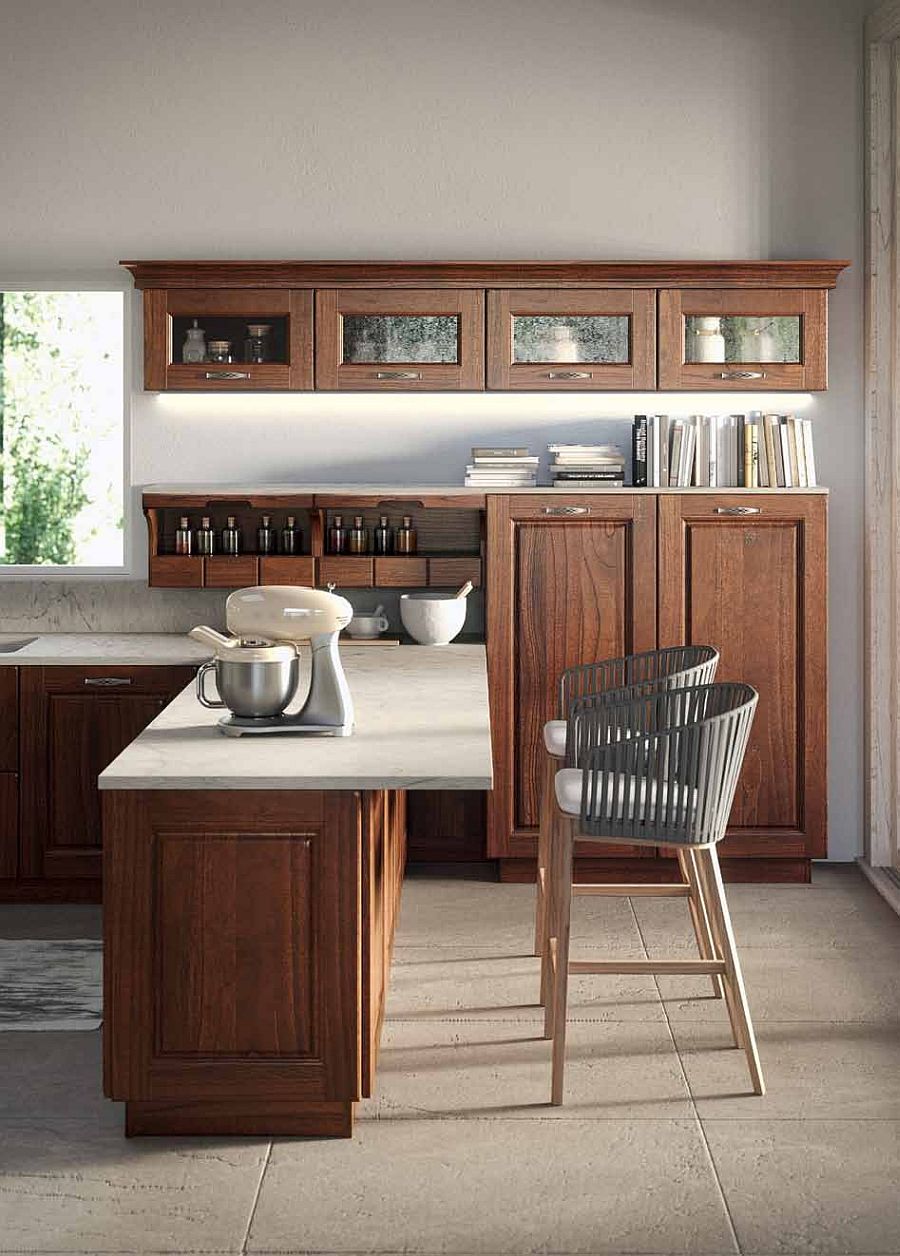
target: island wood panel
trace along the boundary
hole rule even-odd
[[[660,573],[659,632],[661,645],[688,643],[716,645],[721,655],[716,679],[747,682],[758,690],[760,698],[722,854],[809,859],[826,855],[826,552],[826,497],[811,495],[726,497],[712,494],[660,497]]]
[[[566,667],[652,648],[656,643],[656,506],[653,497],[625,493],[589,499],[560,494],[532,497],[492,497],[488,503],[487,647],[490,673],[495,786],[488,798],[488,853],[492,856],[535,856],[544,722],[557,716],[559,676]],[[654,848],[579,842],[579,854],[649,856]]]
[[[1,772],[0,777],[0,879],[11,879],[17,876],[19,863],[18,848],[18,776],[11,772]]]
[[[126,1100],[128,1133],[351,1133],[352,1101],[360,1095],[361,824],[359,795],[353,792],[283,791],[109,791],[103,793],[104,845],[104,1089],[109,1098]],[[253,1024],[236,1029],[230,1016],[214,1013],[206,1025],[191,1000],[212,1009],[232,984],[243,990],[254,976],[266,989],[239,1009]],[[272,1008],[283,1006],[289,1019],[279,1030],[271,1025]],[[166,894],[188,913],[189,920],[176,923]],[[161,852],[180,841],[194,848],[180,856]],[[241,899],[257,894],[258,907],[241,911]],[[219,856],[225,857],[226,871],[211,873]],[[212,859],[198,853],[206,843],[215,848]],[[272,927],[263,922],[263,907],[276,918]],[[204,965],[192,956],[197,950],[208,958]],[[189,879],[176,888],[173,876]]]
[[[429,862],[476,862],[486,859],[486,793],[481,791],[449,790],[412,791],[406,795],[408,812],[408,852],[410,861]]]
[[[363,830],[362,919],[362,981],[361,1092],[364,1097],[373,1094],[377,1061],[387,995],[389,974],[405,864],[406,832],[406,794],[401,791],[366,791],[362,804]]]
[[[26,767],[20,778],[20,874],[30,878],[99,878],[101,873],[101,818],[96,777],[194,677],[192,667],[139,666],[111,667],[27,667],[21,669],[21,761]]]
[[[18,700],[18,667],[0,667],[0,772],[15,772],[18,767],[18,735],[19,723]]]

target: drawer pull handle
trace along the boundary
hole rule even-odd
[[[743,380],[764,379],[768,377],[766,371],[743,370],[721,371],[718,377],[724,380]]]
[[[104,676],[102,677],[84,677],[84,684],[91,687],[110,688],[128,686],[133,683],[133,678],[127,677]]]
[[[761,513],[761,508],[754,506],[730,506],[728,507],[719,507],[715,508],[715,513],[720,515],[733,516],[743,516],[756,515]]]
[[[543,514],[551,516],[577,516],[590,514],[591,507],[584,505],[561,505],[559,506],[545,506],[543,509]]]
[[[208,380],[249,380],[251,376],[249,372],[222,370],[224,371],[205,371],[205,378]]]
[[[397,370],[399,371],[380,371],[376,372],[376,378],[384,380],[422,380],[422,373],[419,371]]]
[[[551,371],[547,372],[547,378],[551,380],[570,380],[593,379],[593,371],[587,371],[567,370],[565,371]]]

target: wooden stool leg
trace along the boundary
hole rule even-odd
[[[555,986],[558,967],[558,921],[561,898],[566,890],[561,881],[560,858],[568,821],[560,812],[554,801],[554,806],[549,817],[548,865],[545,886],[544,948],[541,960],[541,1001],[545,1008],[544,1025],[544,1038],[553,1039],[555,1010]]]
[[[574,838],[575,826],[572,820],[561,821],[556,831],[554,844],[557,848],[555,904],[555,970],[553,982],[553,1026],[551,1103],[560,1106],[563,1100],[567,1005],[567,989],[569,966],[569,952]]]
[[[702,959],[713,959],[717,958],[710,928],[708,916],[703,898],[698,875],[693,858],[693,852],[680,848],[676,852],[682,876],[690,890],[688,903],[699,953]],[[723,992],[721,980],[718,974],[714,974],[710,977],[714,998],[723,998]]]
[[[717,921],[723,960],[726,966],[725,977],[726,988],[731,989],[754,1092],[759,1095],[766,1093],[764,1081],[730,915],[725,894],[716,848],[712,846],[695,852],[706,868],[706,883],[710,889],[709,905]]]
[[[697,874],[717,958],[724,958],[724,945],[722,939],[722,930],[719,915],[715,909],[715,894],[710,878],[708,862],[702,857],[705,852],[702,849],[690,852]],[[739,1049],[743,1047],[740,1021],[733,988],[729,980],[723,979],[723,992],[732,1032],[735,1047]]]
[[[552,817],[555,806],[554,788],[556,760],[545,752],[542,776],[542,783],[539,807],[539,826],[536,893],[534,955],[543,955],[548,934],[546,925],[547,919],[547,883],[550,867],[550,855],[549,850],[551,834]],[[542,987],[541,1003],[544,1003],[544,992]]]

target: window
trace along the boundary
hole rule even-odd
[[[79,568],[122,567],[124,563],[124,293],[105,291],[6,291],[0,291],[0,568],[31,565]]]

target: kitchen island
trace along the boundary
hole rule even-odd
[[[224,737],[216,727],[217,713],[202,707],[189,687],[101,774],[104,857],[104,1090],[109,1097],[126,1103],[126,1134],[351,1135],[353,1103],[372,1090],[405,857],[405,791],[420,789],[491,789],[492,777],[485,648],[461,645],[443,648],[347,649],[342,655],[357,714],[352,737]]]

